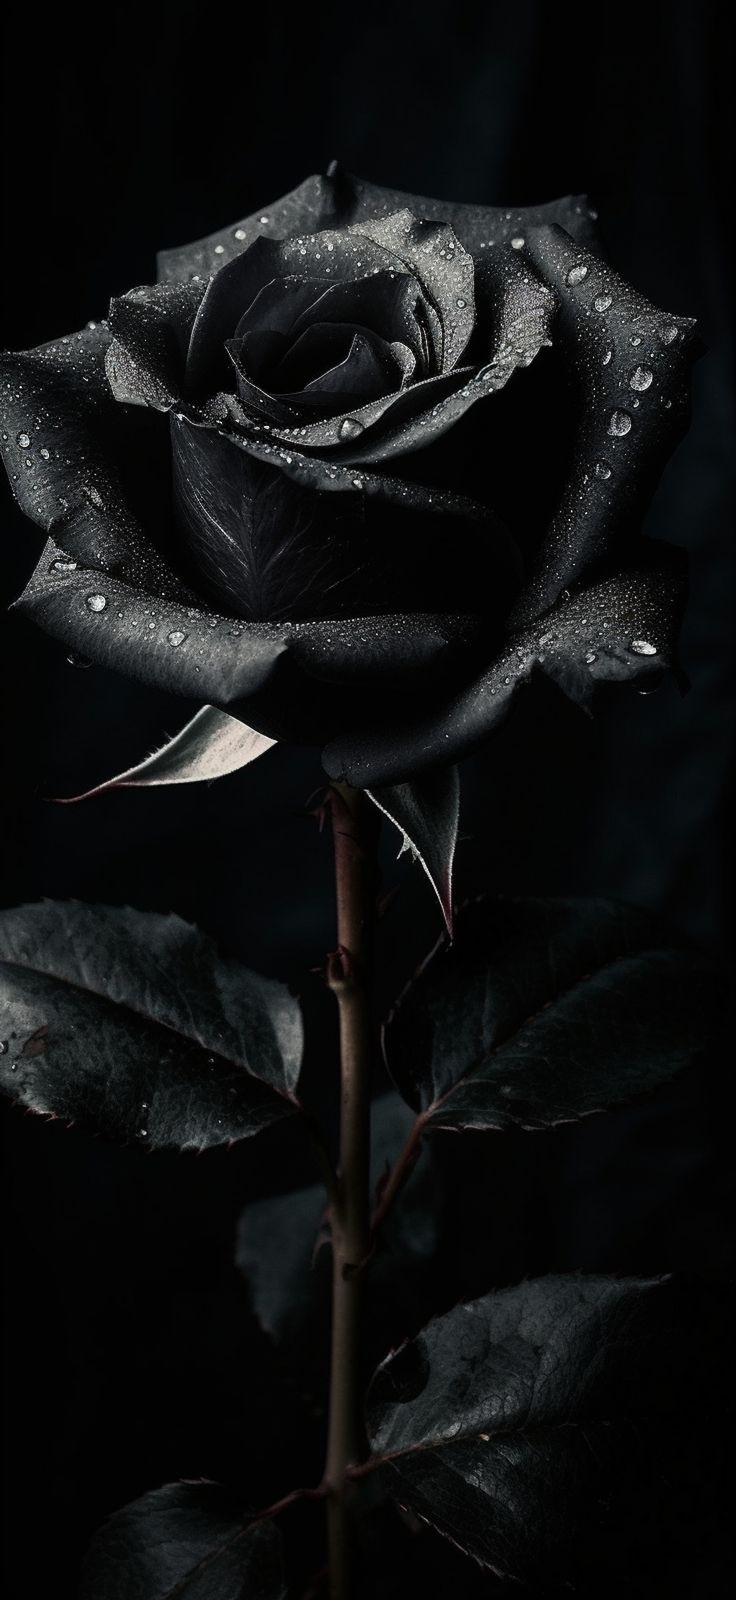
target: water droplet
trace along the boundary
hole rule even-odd
[[[632,373],[629,380],[629,386],[633,389],[639,391],[643,391],[649,388],[653,380],[653,374],[651,370],[641,366],[637,366]]]
[[[184,642],[188,635],[182,630],[172,630],[167,634],[168,642],[172,647],[178,647]]]
[[[352,480],[353,487],[357,489],[363,489],[363,480],[359,477],[357,477]]]
[[[582,282],[588,273],[588,266],[584,264],[576,264],[569,269],[566,276],[566,282],[568,286],[575,286]]]
[[[214,253],[219,255],[224,254],[224,246],[221,244],[219,244],[214,247]]]
[[[267,225],[270,220],[269,215],[265,214],[260,216],[259,221],[260,225]]]
[[[630,344],[635,347],[641,345],[642,341],[641,337],[637,335],[633,335],[630,339]]]
[[[525,244],[525,237],[518,235],[511,238],[511,247],[515,250],[521,250]]]
[[[17,1072],[19,1064],[17,1060],[16,1060],[11,1063],[10,1069],[13,1073]]]
[[[246,236],[246,232],[243,228],[239,227],[234,230],[234,238],[239,241],[245,240]]]
[[[77,561],[70,559],[55,559],[51,564],[49,569],[51,572],[64,573],[68,573],[77,570]]]
[[[645,656],[657,655],[657,647],[646,640],[633,640],[630,647],[633,653]]]
[[[27,432],[19,432],[16,437],[17,443],[21,449],[28,449],[31,443],[31,439]]]
[[[70,650],[66,657],[67,662],[70,666],[81,669],[85,669],[91,667],[91,661],[83,655]]]
[[[661,336],[664,342],[668,344],[672,343],[678,337],[678,328],[674,325],[667,325],[662,329]]]
[[[612,296],[606,292],[595,297],[593,302],[594,308],[597,312],[602,313],[609,309],[612,303]]]
[[[148,1136],[148,1129],[144,1127],[140,1127],[138,1131],[138,1137],[141,1139],[146,1139]]]
[[[587,665],[591,665],[595,663],[597,659],[597,654],[591,650],[586,653],[585,658],[585,662]]]
[[[351,440],[357,438],[364,430],[364,425],[356,419],[349,417],[345,417],[340,423],[337,431],[338,437],[342,440]]]
[[[50,460],[50,452],[46,447],[42,447],[39,452],[42,459],[46,460]]]
[[[605,367],[609,364],[612,358],[613,352],[611,349],[607,349],[602,359],[602,363]]]
[[[107,604],[107,600],[105,596],[99,593],[93,593],[87,596],[86,601],[87,608],[92,612],[96,614],[101,613],[105,608]]]
[[[8,1040],[0,1040],[0,1055],[5,1055],[8,1051]]]
[[[605,480],[611,477],[612,473],[612,469],[609,463],[604,460],[599,460],[595,466],[595,474],[598,479]]]
[[[456,297],[456,306],[461,309],[466,307],[467,303],[466,299],[462,297]]]
[[[630,416],[627,412],[620,410],[614,410],[611,415],[608,426],[608,434],[617,437],[622,437],[629,433],[632,426],[632,420]]]

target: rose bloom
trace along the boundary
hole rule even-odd
[[[592,242],[593,213],[578,199],[506,210],[424,199],[362,183],[333,166],[272,205],[208,238],[161,254],[159,281],[112,300],[108,319],[34,350],[2,357],[3,449],[15,496],[48,537],[38,565],[16,605],[67,646],[99,663],[218,708],[268,737],[318,745],[328,774],[360,786],[394,784],[470,751],[489,734],[522,684],[540,670],[585,704],[598,680],[638,680],[660,671],[670,656],[682,585],[675,551],[640,538],[640,523],[656,478],[686,419],[694,324],[658,311],[611,271]]]

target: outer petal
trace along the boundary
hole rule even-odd
[[[190,244],[158,253],[159,279],[190,279],[194,274],[208,276],[248,247],[260,235],[278,238],[387,217],[394,212],[408,209],[415,217],[449,223],[460,240],[472,253],[521,237],[529,226],[556,222],[581,241],[592,238],[594,218],[583,195],[568,197],[537,206],[509,207],[467,204],[414,195],[365,182],[343,171],[337,162],[332,162],[326,175],[312,175],[287,195],[223,229]]]
[[[111,301],[108,324],[114,341],[107,355],[106,370],[115,398],[119,401],[165,409],[174,403],[182,391],[186,359],[193,326],[206,286],[200,283],[138,287]]]
[[[221,266],[241,253],[259,236],[282,238],[295,233],[311,233],[318,229],[334,226],[339,221],[342,206],[334,179],[328,176],[312,175],[280,199],[212,234],[184,246],[162,250],[158,255],[158,276],[160,280],[187,280],[198,274],[207,278]]]
[[[596,257],[579,246],[557,226],[530,231],[526,248],[540,276],[553,288],[561,306],[554,334],[576,375],[580,393],[580,421],[562,501],[543,542],[538,561],[517,604],[514,619],[519,623],[540,615],[568,585],[610,549],[616,537],[635,530],[662,467],[687,422],[689,398],[688,375],[696,349],[693,320],[660,312]]]
[[[479,251],[508,243],[513,239],[524,237],[528,228],[554,223],[561,225],[576,239],[593,239],[595,214],[589,207],[585,196],[570,196],[539,205],[517,207],[487,206],[440,200],[375,185],[344,172],[334,164],[331,169],[332,181],[343,209],[343,218],[351,224],[358,224],[367,218],[382,218],[404,208],[417,217],[448,223],[464,246],[474,255]]]
[[[77,559],[102,572],[114,572],[149,593],[184,598],[188,592],[145,529],[155,522],[163,546],[165,530],[160,524],[168,513],[169,486],[166,441],[151,437],[152,420],[117,406],[105,375],[105,359],[110,340],[109,326],[104,322],[31,351],[0,355],[2,453],[15,496],[25,514],[54,537],[58,559]]]
[[[519,689],[539,669],[549,676],[577,703],[587,706],[598,681],[640,681],[658,674],[671,662],[684,591],[680,552],[659,543],[652,546],[648,564],[606,577],[556,604],[546,615],[509,636],[499,655],[479,678],[423,716],[397,721],[390,727],[368,724],[334,740],[323,753],[324,766],[331,778],[361,787],[394,784],[440,762],[457,759],[473,751],[505,717]]]
[[[244,623],[214,612],[141,594],[125,583],[78,564],[71,569],[63,551],[50,538],[39,563],[16,607],[56,637],[96,662],[143,681],[222,707],[233,707],[260,732],[282,738],[282,723],[296,742],[313,742],[310,711],[317,729],[332,724],[331,701],[345,709],[335,685],[351,698],[360,689],[367,695],[394,694],[398,680],[403,689],[420,689],[435,670],[444,674],[458,651],[462,653],[474,638],[476,619],[456,616],[404,615],[357,617],[278,623]],[[269,686],[278,665],[281,673],[273,704],[269,701],[265,720],[250,714],[252,698]],[[307,679],[308,703],[299,700],[297,684]],[[296,674],[284,683],[282,668]],[[319,683],[332,686],[320,692]]]

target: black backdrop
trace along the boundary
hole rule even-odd
[[[704,0],[588,8],[430,0],[422,5],[217,8],[182,0],[153,7],[36,14],[14,7],[5,23],[3,345],[23,349],[104,315],[109,295],[151,278],[155,248],[193,238],[263,205],[333,158],[376,182],[467,200],[525,203],[580,189],[590,194],[612,262],[660,306],[698,318],[707,350],[696,371],[693,427],[666,470],[647,529],[690,550],[692,594],[681,647],[689,694],[668,683],[656,697],[611,696],[592,722],[540,689],[466,771],[458,892],[608,893],[654,907],[695,940],[725,947],[733,912],[726,831],[732,739],[733,387],[727,198],[733,185],[729,104],[732,71],[725,8]],[[9,1113],[4,1117],[9,1595],[72,1594],[79,1555],[92,1528],[116,1505],[168,1478],[240,1472],[263,1503],[289,1439],[289,1420],[246,1378],[249,1359],[266,1360],[230,1262],[234,1220],[245,1199],[274,1185],[269,1137],[241,1150],[192,1160],[113,1150],[78,1133]],[[332,940],[329,849],[303,811],[320,773],[311,756],[277,749],[256,769],[209,788],[109,796],[80,808],[55,808],[48,797],[79,790],[138,759],[184,720],[189,707],[100,670],[71,668],[62,649],[19,618],[2,618],[3,903],[68,896],[181,912],[260,969],[292,975],[315,966]],[[475,1209],[494,1222],[487,1281],[558,1267],[721,1272],[728,1260],[708,1110],[696,1088],[640,1119],[626,1113],[494,1159]],[[387,880],[402,885],[386,924],[395,975],[436,932],[432,903],[416,872],[393,866],[387,845]],[[2,599],[18,593],[41,545],[6,496],[2,517]],[[314,979],[306,995],[322,1043],[331,1023]],[[720,1594],[711,1559],[687,1593]],[[520,440],[514,471],[529,471],[530,441]],[[305,1175],[295,1150],[292,1181]]]

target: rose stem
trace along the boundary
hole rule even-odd
[[[335,783],[329,797],[334,845],[338,949],[328,960],[327,982],[336,997],[339,1014],[340,1058],[340,1139],[337,1189],[331,1210],[333,1262],[332,1331],[328,1439],[324,1481],[327,1491],[329,1577],[332,1600],[349,1600],[351,1562],[351,1514],[347,1468],[361,1459],[364,1449],[360,1399],[360,1299],[362,1270],[370,1250],[370,1095],[373,1054],[373,1032],[370,1001],[372,938],[376,883],[375,843],[379,818],[363,792]]]

